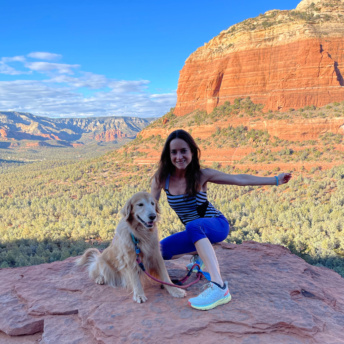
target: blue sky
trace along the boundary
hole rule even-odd
[[[300,1],[263,0],[259,2],[251,0],[246,1],[198,0],[183,1],[93,0],[63,0],[55,1],[28,0],[0,1],[0,111],[12,111],[29,112],[36,115],[56,117],[121,116],[156,117],[164,115],[170,108],[175,106],[179,74],[188,56],[199,47],[232,25],[273,9],[294,9]]]

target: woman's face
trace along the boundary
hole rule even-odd
[[[170,143],[170,156],[172,164],[178,169],[181,170],[185,169],[189,165],[192,160],[192,153],[190,148],[188,144],[183,140],[179,138],[175,138],[177,139],[173,139]]]

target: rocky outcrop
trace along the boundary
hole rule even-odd
[[[3,128],[0,128],[0,138],[2,139],[6,139],[7,137],[7,130]]]
[[[82,143],[72,143],[72,146],[76,148],[77,147],[81,147],[85,145]]]
[[[344,0],[321,0],[315,1],[303,0],[294,11],[273,10],[235,25],[224,31],[190,55],[180,73],[175,114],[181,116],[198,109],[210,112],[217,106],[235,99],[250,96],[253,102],[264,104],[264,110],[280,110],[285,111],[291,108],[299,108],[309,105],[322,106],[331,102],[344,100]]]
[[[74,265],[75,258],[70,258],[62,262],[12,269],[1,269],[0,300],[0,343],[89,343],[173,343],[220,342],[237,344],[242,343],[270,343],[337,344],[344,343],[342,333],[344,318],[344,279],[332,270],[309,265],[282,246],[246,242],[241,245],[221,244],[215,246],[223,276],[229,283],[232,299],[230,303],[207,312],[197,311],[187,306],[187,299],[174,299],[157,284],[147,283],[146,290],[148,301],[143,304],[135,304],[127,290],[98,285],[88,279],[87,273]],[[188,257],[166,263],[171,277],[184,277]],[[187,297],[192,297],[199,293],[205,280],[189,288]]]
[[[110,142],[127,137],[125,133],[124,134],[121,130],[115,129],[111,129],[113,130],[108,130],[99,134],[95,135],[95,140],[97,141],[101,141]]]

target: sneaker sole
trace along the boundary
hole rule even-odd
[[[209,305],[203,306],[198,306],[192,305],[189,301],[188,304],[193,308],[199,310],[209,310],[214,308],[220,305],[225,304],[231,301],[231,294],[228,294],[227,296]]]

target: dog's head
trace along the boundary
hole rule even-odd
[[[131,197],[126,203],[121,212],[121,213],[125,220],[131,224],[135,221],[141,224],[148,229],[153,228],[154,225],[158,218],[159,212],[158,204],[154,197],[150,193],[146,192],[138,192]]]

